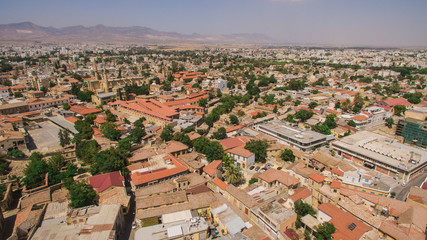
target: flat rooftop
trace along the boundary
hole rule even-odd
[[[194,218],[188,219],[174,222],[165,224],[160,224],[152,226],[141,228],[136,231],[135,235],[135,239],[149,239],[153,240],[168,239],[176,238],[190,235],[199,232],[208,230],[208,224],[203,218],[199,217]]]
[[[400,143],[396,140],[386,136],[367,131],[360,131],[354,134],[333,142],[332,146],[339,147],[350,150],[365,157],[373,159],[399,169],[406,171],[410,171],[422,165],[426,164],[427,160],[427,150]]]
[[[279,137],[289,138],[295,141],[300,142],[303,144],[309,144],[313,142],[320,141],[326,141],[326,135],[324,135],[308,129],[302,129],[286,125],[286,124],[279,121],[271,121],[271,122],[259,125],[260,129],[269,131],[275,133],[279,135]]]

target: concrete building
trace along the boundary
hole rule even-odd
[[[301,129],[287,125],[284,123],[277,120],[266,123],[262,123],[258,125],[254,126],[255,129],[274,137],[278,139],[279,143],[290,145],[299,150],[308,151],[321,146],[330,140],[332,140],[334,137],[327,136],[307,129]]]
[[[124,233],[124,218],[119,204],[98,206],[90,206],[71,210],[68,214],[67,209],[67,202],[65,205],[65,211],[60,212],[55,216],[49,217],[45,216],[40,228],[38,228],[31,239],[37,240],[62,239],[102,239],[111,240],[118,239],[119,236]]]
[[[238,166],[244,168],[242,169],[246,169],[253,165],[255,162],[255,154],[246,149],[242,147],[235,147],[237,148],[233,148],[227,151],[227,154],[235,159],[235,164]]]
[[[189,210],[168,214],[162,215],[163,223],[143,228],[137,230],[135,234],[135,239],[148,239],[152,240],[171,239],[196,239],[203,240],[207,239],[207,232],[209,225],[204,218],[200,217],[192,217],[191,212]]]
[[[423,172],[427,166],[427,151],[419,148],[400,143],[395,140],[388,137],[371,132],[365,131],[359,131],[357,133],[333,142],[332,147],[337,155],[350,160],[364,166],[385,174],[399,178],[405,181],[408,181],[415,176]]]

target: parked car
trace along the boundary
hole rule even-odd
[[[263,167],[260,171],[259,169],[259,173],[262,173],[266,171]]]
[[[252,166],[248,169],[251,170],[252,170],[256,167],[254,166]]]
[[[255,169],[255,171],[258,171],[260,168],[258,165]]]
[[[132,229],[135,229],[136,227],[136,222],[134,220],[132,223]]]
[[[283,167],[278,167],[277,170],[281,170],[282,168]]]

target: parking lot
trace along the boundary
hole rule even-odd
[[[33,130],[27,130],[31,137],[31,141],[35,144],[35,149],[31,148],[32,152],[33,151],[47,152],[60,147],[58,133],[60,128],[54,124],[48,121],[44,121],[46,122],[40,122],[39,125],[42,128],[31,129]]]

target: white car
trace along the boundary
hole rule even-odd
[[[132,229],[135,229],[136,227],[136,222],[134,220],[132,224]]]

